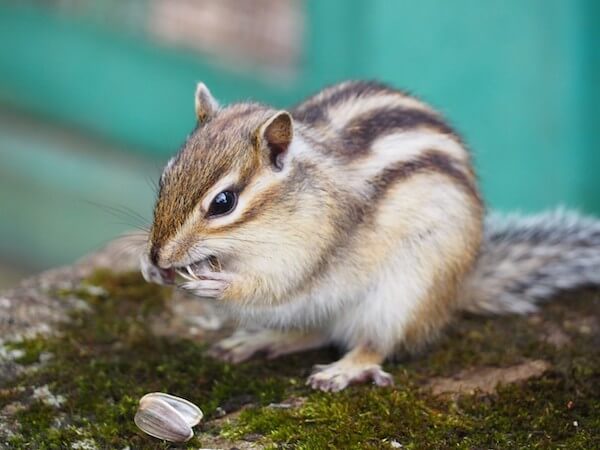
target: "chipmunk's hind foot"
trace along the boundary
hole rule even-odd
[[[322,336],[318,334],[311,334],[296,332],[283,332],[267,329],[255,331],[251,331],[240,329],[231,336],[216,343],[209,352],[210,355],[221,360],[232,363],[239,363],[247,360],[256,354],[263,353],[269,359],[273,359],[288,354],[318,348],[327,344],[327,340]]]
[[[360,347],[346,354],[342,359],[331,364],[315,366],[313,374],[307,379],[307,384],[315,389],[327,392],[338,392],[353,384],[371,381],[377,386],[386,387],[394,384],[392,375],[384,371],[380,364],[384,358],[375,352]]]

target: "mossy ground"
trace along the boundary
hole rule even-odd
[[[421,357],[388,365],[396,380],[396,387],[390,390],[358,385],[338,394],[313,393],[303,384],[312,364],[326,362],[336,355],[331,351],[312,352],[268,362],[260,359],[234,367],[206,357],[204,344],[184,339],[154,336],[148,324],[148,317],[160,310],[168,299],[168,290],[144,283],[137,273],[115,274],[100,270],[82,285],[103,287],[103,292],[83,288],[73,293],[88,302],[92,310],[75,312],[71,321],[63,325],[57,337],[32,339],[15,345],[25,351],[19,362],[26,365],[36,364],[43,352],[54,356],[39,367],[0,387],[0,409],[17,401],[26,406],[13,416],[21,428],[9,441],[11,448],[70,448],[71,443],[91,438],[99,448],[166,448],[177,447],[143,435],[132,422],[139,398],[147,392],[160,391],[182,396],[201,406],[207,418],[200,428],[204,433],[179,447],[199,448],[208,434],[219,435],[224,441],[260,436],[258,444],[286,448],[389,448],[394,440],[406,448],[600,448],[600,336],[597,331],[583,332],[574,326],[566,331],[570,341],[559,349],[541,340],[548,324],[576,323],[577,318],[598,316],[600,296],[591,292],[564,299],[568,304],[557,302],[545,308],[540,322],[526,318],[464,319],[457,322],[444,339]],[[552,369],[539,378],[500,388],[495,395],[473,395],[452,399],[435,398],[421,389],[424,382],[434,376],[449,376],[467,367],[512,365],[528,358],[540,358],[552,363]],[[45,385],[67,400],[57,408],[31,399],[31,387]],[[234,421],[215,421],[218,409],[234,410],[244,403],[251,403]],[[292,396],[306,399],[300,407],[286,409],[268,407],[270,402],[279,402]]]

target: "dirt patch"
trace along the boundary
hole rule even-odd
[[[493,394],[498,386],[522,382],[532,378],[540,377],[543,373],[550,369],[551,365],[547,361],[541,360],[531,360],[512,366],[503,368],[485,367],[481,367],[465,370],[458,373],[454,376],[449,378],[434,378],[425,385],[425,389],[429,390],[432,394],[436,396],[444,394],[446,395],[459,394],[459,395],[480,393],[485,394]]]

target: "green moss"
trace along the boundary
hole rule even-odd
[[[34,338],[22,342],[16,343],[8,343],[7,346],[10,349],[18,349],[24,352],[23,356],[17,358],[16,362],[23,365],[29,365],[39,361],[40,356],[46,344],[45,339],[41,338]]]
[[[513,386],[502,388],[496,397],[467,397],[456,403],[432,399],[424,395],[417,395],[410,385],[390,391],[384,391],[371,388],[353,388],[341,394],[332,395],[314,394],[303,407],[297,410],[258,409],[244,412],[239,422],[224,432],[228,437],[237,438],[249,433],[261,433],[286,448],[358,448],[380,448],[393,439],[407,448],[551,448],[586,449],[597,448],[600,441],[598,436],[600,408],[597,400],[584,397],[599,394],[588,390],[581,393],[567,388],[559,377],[550,377],[527,383],[523,386]],[[574,399],[577,406],[570,411],[566,405]]]
[[[393,439],[403,444],[404,448],[575,448],[587,449],[598,448],[599,407],[597,401],[590,401],[561,385],[560,381],[552,378],[528,383],[524,386],[513,386],[502,389],[497,397],[469,397],[455,403],[436,400],[423,395],[416,395],[414,389],[402,387],[387,392],[370,388],[354,388],[339,395],[311,395],[306,405],[297,410],[284,410],[260,409],[243,413],[238,424],[224,432],[233,439],[256,431],[289,448],[380,448]],[[574,398],[580,403],[576,411],[567,409],[568,401]],[[577,420],[578,428],[573,425]]]
[[[579,300],[569,299],[569,303],[556,303],[543,310],[544,324],[522,317],[505,317],[490,319],[473,318],[460,320],[441,341],[426,354],[388,367],[394,374],[397,385],[392,391],[363,386],[353,387],[339,394],[310,393],[302,408],[288,410],[257,408],[243,412],[238,422],[225,429],[222,433],[233,439],[252,433],[260,433],[283,448],[390,448],[389,442],[394,439],[406,448],[557,448],[580,449],[600,448],[600,336],[571,334],[572,343],[559,350],[545,343],[540,339],[548,322],[561,323],[576,311],[580,317],[599,314],[600,299],[597,295],[583,295]],[[496,395],[475,395],[462,397],[456,401],[433,397],[419,390],[419,382],[434,376],[448,376],[468,367],[485,365],[505,366],[521,362],[527,358],[542,358],[552,363],[553,368],[542,377],[520,384],[501,387]]]
[[[26,351],[20,363],[35,364],[43,351],[54,355],[45,364],[0,388],[0,407],[19,400],[27,406],[15,416],[22,428],[9,444],[14,448],[60,448],[78,440],[92,438],[100,448],[169,448],[173,447],[142,434],[132,421],[140,396],[156,390],[182,396],[201,406],[208,419],[200,429],[232,440],[259,433],[263,443],[284,448],[389,448],[392,439],[409,448],[600,448],[600,362],[598,333],[568,333],[573,342],[559,351],[541,340],[544,325],[525,318],[465,319],[458,322],[443,340],[422,356],[388,365],[398,384],[391,390],[358,385],[338,394],[315,393],[303,385],[310,365],[334,358],[327,351],[304,354],[267,362],[259,359],[236,367],[207,358],[203,344],[189,340],[153,336],[148,325],[148,316],[161,311],[170,290],[147,284],[135,273],[117,274],[99,270],[76,291],[61,294],[82,297],[92,309],[73,313],[73,320],[62,326],[58,337],[33,339],[13,345]],[[527,358],[544,358],[554,367],[542,377],[522,384],[503,387],[495,396],[466,396],[454,401],[435,398],[422,391],[420,384],[432,376],[447,376],[474,365],[511,365]],[[598,314],[600,302],[598,296],[583,295],[579,301],[548,306],[543,316],[559,324],[577,312],[584,315]],[[31,399],[31,389],[19,392],[15,386],[44,386],[67,399],[58,409]],[[213,423],[218,406],[228,409],[250,402],[254,406],[243,411],[237,420]],[[307,398],[300,408],[277,409],[266,406],[290,396]],[[197,448],[203,445],[198,436],[181,448]]]
[[[102,270],[83,283],[81,290],[67,295],[75,294],[88,302],[94,310],[74,313],[72,321],[61,328],[59,337],[47,339],[34,339],[13,345],[26,351],[26,355],[20,360],[24,363],[36,362],[41,352],[49,352],[54,356],[39,369],[12,382],[13,385],[38,386],[48,384],[52,393],[66,396],[66,402],[57,410],[66,414],[66,425],[58,428],[53,424],[58,411],[35,401],[15,416],[22,426],[20,435],[12,440],[11,445],[18,449],[28,442],[30,448],[52,448],[60,443],[63,447],[84,435],[93,437],[100,448],[121,448],[129,445],[133,448],[165,448],[165,444],[144,435],[135,427],[132,420],[139,398],[147,392],[161,391],[179,395],[200,405],[209,419],[218,406],[242,395],[247,396],[260,405],[281,399],[290,379],[280,376],[290,369],[282,370],[256,362],[237,369],[204,356],[204,346],[190,340],[159,338],[150,333],[147,321],[148,315],[159,309],[168,296],[168,290],[147,284],[136,274],[114,275]],[[0,408],[11,401],[19,400],[16,394],[1,400]],[[197,448],[200,443],[193,439],[183,447]],[[88,287],[101,286],[104,292]],[[20,395],[24,400],[30,392]]]

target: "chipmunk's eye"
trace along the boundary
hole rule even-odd
[[[222,191],[214,197],[211,203],[207,214],[210,217],[221,216],[230,213],[235,207],[237,203],[237,193],[230,191]]]

